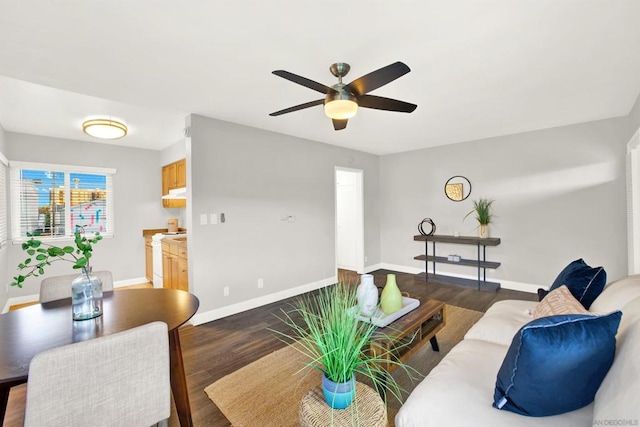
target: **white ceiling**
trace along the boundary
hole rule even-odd
[[[377,154],[383,154],[626,115],[640,92],[640,0],[353,0],[349,1],[317,0],[65,0],[1,0],[0,5],[0,123],[8,131],[94,141],[81,133],[79,124],[90,116],[107,115],[125,120],[132,133],[114,143],[160,150],[181,139],[186,115],[192,113]],[[409,115],[361,108],[344,131],[335,132],[320,106],[276,117],[267,116],[271,112],[320,98],[319,93],[270,74],[281,68],[331,86],[336,80],[327,69],[333,62],[344,61],[352,66],[347,82],[398,60],[406,63],[413,71],[372,93],[417,104],[417,110]]]

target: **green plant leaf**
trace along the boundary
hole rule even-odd
[[[46,259],[47,257],[47,256],[43,254],[39,254],[36,256],[36,260],[41,261]]]
[[[27,253],[32,256],[37,252],[33,249],[28,249],[27,252]]]
[[[68,254],[74,252],[74,248],[70,246],[66,246],[62,248],[63,251]]]

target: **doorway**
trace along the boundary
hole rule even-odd
[[[364,274],[364,228],[363,197],[363,170],[336,167],[335,172],[336,216],[336,263],[337,269],[349,270]]]

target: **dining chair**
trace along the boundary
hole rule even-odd
[[[78,277],[80,273],[76,274],[73,274],[49,277],[41,281],[40,289],[39,302],[43,303],[66,298],[71,298],[71,282]],[[92,273],[95,276],[102,280],[102,292],[113,291],[113,278],[110,271],[97,271]]]
[[[167,324],[163,322],[154,322],[122,332],[44,351],[33,357],[29,369],[24,427],[53,426],[151,426],[169,418],[171,404],[169,345]]]

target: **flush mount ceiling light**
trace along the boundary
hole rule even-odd
[[[127,126],[120,122],[110,119],[94,119],[85,121],[82,125],[82,128],[85,133],[91,136],[102,139],[116,139],[124,137],[127,133]]]

